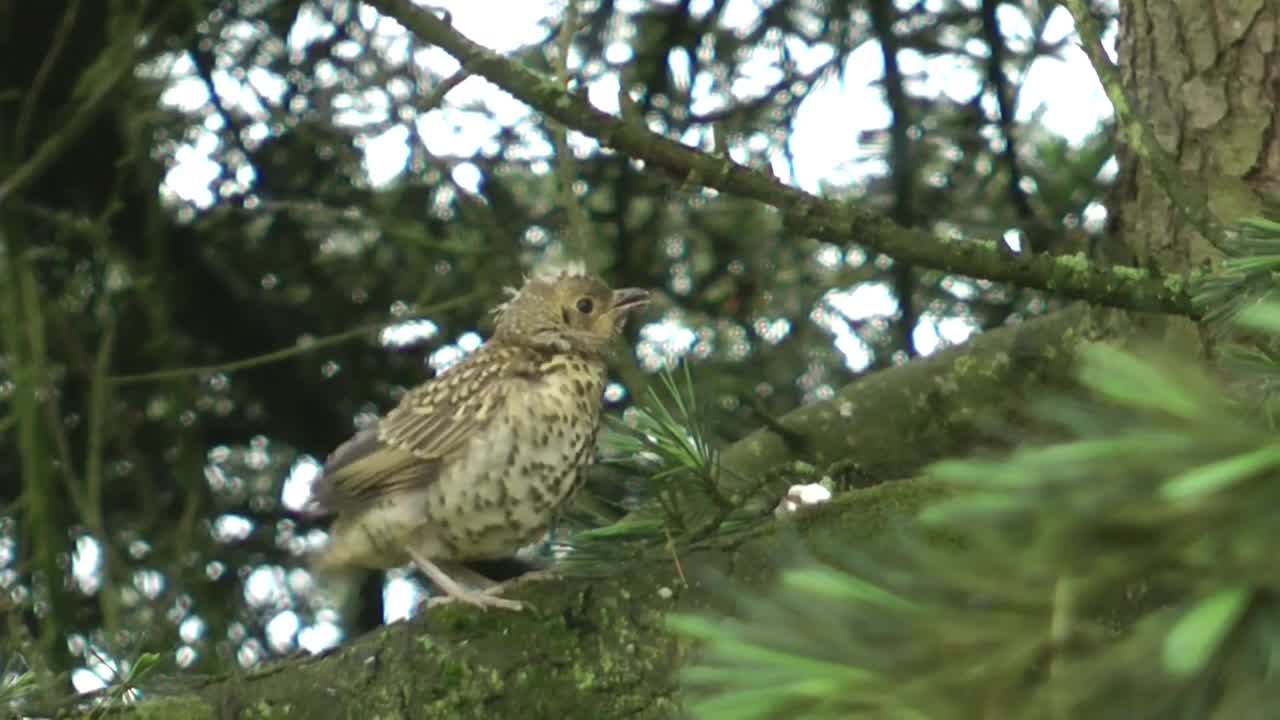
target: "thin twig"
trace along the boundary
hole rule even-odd
[[[50,397],[43,405],[42,409],[45,422],[62,466],[59,471],[65,489],[77,514],[83,515],[85,502],[81,488],[80,476],[77,471],[69,440],[64,427],[60,406],[55,397]]]
[[[213,74],[216,61],[213,48],[202,49],[200,40],[191,43],[187,51],[192,60],[197,76],[205,86],[210,104],[225,125],[227,131],[225,135],[229,137],[237,150],[247,159],[253,156],[245,145],[242,133],[244,127],[225,105],[217,89]],[[225,177],[230,170],[227,163],[220,163],[220,177]],[[243,83],[249,90],[253,91],[253,82]],[[266,103],[261,103],[265,108],[270,106]]]
[[[103,548],[101,573],[102,585],[98,595],[103,614],[103,624],[107,638],[114,638],[121,628],[119,607],[114,590],[115,557],[110,549],[113,545],[108,534],[102,503],[103,471],[105,454],[106,414],[111,389],[108,375],[116,332],[116,317],[111,307],[105,281],[99,300],[99,308],[103,326],[102,336],[95,358],[89,386],[88,417],[88,437],[86,450],[84,494],[86,501],[81,517]]]
[[[379,321],[342,332],[260,355],[221,364],[170,369],[144,373],[110,376],[111,384],[120,385],[174,380],[197,376],[231,372],[266,365],[346,342],[391,325],[395,321]],[[464,295],[423,308],[412,310],[416,314],[435,312],[462,304],[472,299],[470,295]]]
[[[7,292],[0,305],[0,327],[4,332],[4,347],[17,387],[12,400],[12,412],[17,421],[17,445],[21,466],[23,521],[32,540],[18,562],[32,561],[32,574],[43,574],[47,583],[54,587],[62,573],[58,558],[67,545],[56,516],[58,508],[49,476],[49,463],[39,428],[39,418],[45,366],[44,327],[39,315],[38,289],[27,256],[13,250],[4,231],[0,225],[0,271],[4,276],[0,289]],[[39,641],[42,651],[49,657],[55,656],[67,622],[66,600],[61,593],[51,593],[46,611],[39,619]]]
[[[20,157],[24,151],[31,124],[42,93],[50,75],[70,36],[80,7],[80,0],[71,0],[64,11],[61,22],[25,95],[14,132],[13,146],[15,155]]]
[[[664,526],[663,531],[666,538],[666,548],[669,552],[671,556],[679,578],[682,584],[687,588],[689,585],[685,575],[676,549],[674,540],[668,528]]]
[[[48,331],[38,280],[28,263],[22,263],[19,269],[21,276],[20,282],[28,337],[28,345],[32,352],[30,380],[38,390],[44,389],[48,381],[45,375],[47,352],[45,335]],[[85,514],[86,502],[71,445],[66,432],[60,400],[56,392],[49,392],[47,398],[40,404],[46,427],[62,464],[59,474],[72,506],[82,518]]]
[[[80,216],[64,210],[54,210],[41,206],[23,202],[13,202],[8,205],[8,210],[17,216],[45,223],[55,230],[92,239],[104,239],[104,232],[102,227],[97,225],[93,219]]]
[[[443,80],[414,108],[421,113],[429,112],[437,108],[443,101],[447,94],[471,76],[471,72],[464,66],[449,77]]]
[[[567,229],[570,241],[571,255],[591,264],[590,249],[590,229],[588,221],[574,191],[577,169],[568,140],[568,130],[562,123],[549,119],[556,153],[558,186],[560,201],[567,218]],[[555,70],[558,85],[567,91],[570,84],[568,64],[573,39],[578,22],[576,0],[567,0],[565,12],[557,37],[556,45],[557,51],[552,63]]]
[[[118,52],[117,48],[124,47],[124,51],[110,63],[111,69],[102,82],[96,85],[93,93],[81,104],[68,122],[55,134],[51,136],[16,170],[0,183],[0,203],[15,195],[36,179],[65,153],[95,121],[110,101],[118,101],[117,90],[124,81],[131,78],[137,60],[159,37],[168,37],[154,28],[168,20],[168,11],[151,26],[137,33],[122,33],[118,44],[108,45],[102,52],[103,57]],[[177,3],[172,3],[169,8],[182,7]],[[137,42],[138,37],[146,38],[144,42]]]

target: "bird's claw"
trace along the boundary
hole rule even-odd
[[[491,607],[515,612],[519,612],[530,606],[520,601],[497,596],[494,591],[500,590],[500,585],[486,590],[468,592],[455,595],[440,595],[431,597],[426,600],[425,607],[430,608],[459,602],[479,608],[483,611]]]

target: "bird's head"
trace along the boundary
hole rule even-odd
[[[646,305],[649,299],[649,292],[636,288],[610,289],[600,278],[588,273],[579,262],[562,269],[543,270],[526,279],[521,289],[508,289],[510,300],[496,308],[497,324],[494,337],[504,342],[517,343],[556,350],[604,354],[613,339],[621,333],[630,312]]]

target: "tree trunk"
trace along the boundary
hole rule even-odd
[[[1210,211],[1225,224],[1263,211],[1266,198],[1280,191],[1280,138],[1275,121],[1280,89],[1280,57],[1277,53],[1280,6],[1275,0],[1219,0],[1193,3],[1170,0],[1133,0],[1123,3],[1118,50],[1125,89],[1139,117],[1149,124],[1161,152],[1169,154],[1193,186],[1206,194]],[[1187,270],[1217,256],[1207,239],[1184,221],[1167,193],[1129,148],[1122,161],[1127,167],[1113,211],[1119,216],[1118,229],[1144,264],[1155,263],[1165,270]]]
[[[1207,2],[1179,2],[1175,0],[1131,0],[1123,2],[1117,51],[1125,92],[1138,117],[1148,125],[1157,146],[1146,151],[1167,154],[1192,187],[1204,194],[1210,211],[1224,227],[1244,217],[1274,210],[1273,198],[1280,189],[1280,128],[1276,125],[1277,101],[1280,97],[1280,56],[1276,47],[1280,34],[1280,3],[1275,0],[1211,0]],[[1221,254],[1190,224],[1134,146],[1121,152],[1122,170],[1112,205],[1112,230],[1123,239],[1142,265],[1164,272],[1183,272],[1204,267]],[[1154,329],[1167,346],[1187,351],[1204,346],[1196,325],[1185,318],[1169,318]]]

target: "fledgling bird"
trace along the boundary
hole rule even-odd
[[[478,606],[520,610],[520,602],[500,597],[501,586],[467,590],[458,581],[460,569],[448,574],[440,565],[455,567],[460,562],[506,558],[542,536],[581,483],[584,467],[594,460],[606,372],[605,360],[628,315],[648,302],[649,292],[637,288],[612,289],[577,263],[564,270],[535,273],[497,309],[494,336],[467,358],[411,391],[374,426],[360,432],[332,452],[315,487],[313,502],[317,510],[337,513],[328,544],[313,560],[312,569],[322,573],[354,568],[387,569],[413,562],[444,595],[439,601],[457,600]]]

